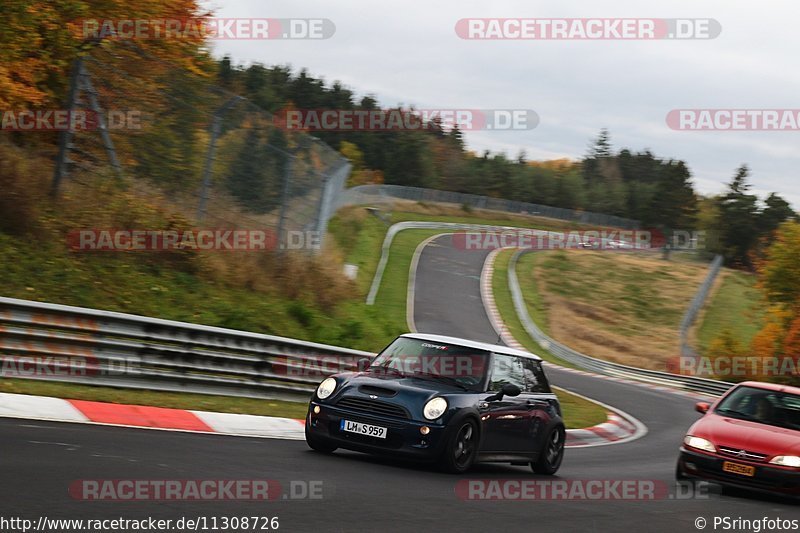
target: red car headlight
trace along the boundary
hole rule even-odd
[[[684,439],[684,444],[690,447],[698,449],[712,453],[716,453],[716,448],[713,443],[703,438],[690,435],[686,435]]]
[[[800,468],[800,457],[796,456],[777,456],[771,460],[770,464],[781,466]]]

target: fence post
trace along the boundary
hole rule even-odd
[[[323,178],[323,183],[318,210],[316,225],[315,229],[319,237],[320,251],[323,245],[328,223],[332,215],[339,195],[343,189],[352,167],[348,160],[343,160],[342,165],[330,174],[325,174]]]
[[[291,177],[293,166],[294,155],[286,153],[286,161],[282,186],[281,203],[277,233],[278,250],[280,251],[284,250],[286,242],[284,236],[289,198],[290,190]]]
[[[709,272],[706,278],[701,285],[691,302],[681,322],[679,334],[680,334],[681,356],[695,358],[699,356],[688,343],[688,331],[696,319],[697,314],[702,307],[715,280],[721,268],[724,258],[720,255],[716,255],[709,268]]]
[[[86,70],[85,66],[81,61],[79,77],[81,81],[81,88],[88,96],[90,107],[98,117],[98,126],[103,144],[110,162],[116,174],[118,179],[122,180],[124,176],[118,159],[116,153],[115,148],[106,124],[106,120],[101,108],[97,99],[97,94],[91,81],[90,73]]]
[[[80,91],[80,83],[79,79],[83,70],[83,56],[78,56],[73,63],[66,106],[67,113],[70,118],[68,127],[60,133],[58,153],[55,166],[51,190],[51,195],[55,197],[59,191],[61,182],[67,174],[67,160],[69,148],[73,133],[71,117]]]
[[[205,215],[206,207],[215,158],[216,142],[221,132],[223,116],[230,109],[243,98],[240,96],[235,96],[227,101],[215,111],[212,120],[209,143],[205,161],[197,214],[197,220],[201,221]]]

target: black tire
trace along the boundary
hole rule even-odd
[[[339,447],[335,445],[311,434],[308,429],[308,425],[306,423],[305,432],[305,439],[309,447],[313,450],[321,453],[330,454],[337,450]]]
[[[534,473],[548,475],[552,475],[556,473],[560,466],[563,459],[566,433],[564,427],[558,426],[550,431],[537,460],[531,463],[531,467]]]
[[[452,426],[452,430],[448,436],[442,458],[441,465],[446,472],[456,474],[461,474],[467,471],[473,464],[477,456],[479,444],[479,433],[477,423],[471,418],[464,419]]]
[[[687,477],[681,467],[680,462],[676,463],[675,476],[676,484],[689,489],[693,491],[697,489],[697,483],[694,479]]]
[[[685,481],[689,479],[684,473],[680,465],[680,461],[676,465],[675,476],[675,480],[678,481]]]

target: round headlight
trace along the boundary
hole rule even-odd
[[[337,385],[337,383],[335,379],[331,377],[324,379],[320,384],[317,389],[316,394],[319,399],[325,399],[331,395],[334,391]]]
[[[433,420],[437,419],[446,411],[447,407],[447,402],[444,398],[438,397],[434,398],[427,402],[424,408],[423,413],[426,419]]]
[[[796,456],[778,456],[773,459],[769,463],[782,466],[793,467],[797,468],[800,467],[800,457]]]

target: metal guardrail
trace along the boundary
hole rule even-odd
[[[372,353],[282,337],[92,309],[0,297],[0,376],[11,377],[18,374],[7,372],[8,361],[34,361],[39,365],[31,375],[18,376],[95,385],[260,398],[298,399],[311,393],[322,376],[307,371],[333,360],[337,371],[357,369],[358,360],[374,357]],[[636,368],[600,360],[578,353],[546,336],[530,319],[519,288],[515,269],[519,251],[509,265],[509,284],[517,312],[526,330],[536,341],[555,355],[580,367],[602,374],[635,379],[719,395],[731,386],[727,383]],[[399,223],[393,233],[412,227],[429,227],[433,229],[476,229],[475,225],[432,223]],[[483,229],[497,226],[478,226]]]
[[[374,357],[372,353],[275,336],[106,311],[0,297],[0,377],[16,376],[97,385],[260,398],[295,399],[308,396],[322,377],[308,376],[308,369],[332,359],[338,371],[354,370],[359,359]],[[30,367],[33,375],[20,375],[18,361],[35,361],[38,367]]]
[[[720,255],[716,255],[710,264],[708,274],[695,295],[681,322],[680,329],[681,355],[684,357],[697,357],[697,355],[688,342],[688,336],[689,330],[696,319],[697,315],[704,304],[722,266],[724,258]]]
[[[385,202],[392,198],[427,202],[446,203],[470,206],[474,208],[545,217],[585,224],[632,229],[638,229],[640,225],[639,221],[595,212],[577,210],[478,195],[433,189],[405,186],[382,184],[384,185],[361,185],[343,191],[337,202],[337,208],[349,205],[361,205],[380,201]]]
[[[715,395],[721,395],[732,387],[732,384],[720,381],[632,367],[599,359],[580,353],[549,337],[534,323],[529,314],[519,284],[516,269],[516,265],[520,256],[525,251],[518,251],[512,257],[508,266],[508,281],[515,310],[525,330],[537,343],[557,357],[582,369],[609,376],[629,379],[685,389],[691,391]]]

